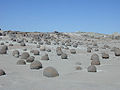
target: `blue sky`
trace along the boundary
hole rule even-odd
[[[120,0],[0,0],[0,28],[1,28],[5,30],[10,30],[29,31],[49,32],[56,30],[62,32],[72,32],[77,31],[90,32],[107,33],[120,32]]]

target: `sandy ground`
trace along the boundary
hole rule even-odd
[[[36,56],[35,60],[39,60],[42,63],[43,67],[42,69],[36,70],[31,70],[30,67],[30,63],[28,63],[25,65],[16,65],[16,63],[19,59],[12,56],[12,51],[16,49],[20,51],[21,53],[23,52],[22,48],[27,48],[28,50],[27,49],[28,53],[31,49],[36,49],[40,50],[34,45],[29,43],[26,44],[28,45],[24,47],[18,46],[20,45],[15,42],[13,42],[14,46],[10,46],[9,49],[8,54],[4,55],[0,55],[0,68],[4,70],[6,73],[6,75],[0,76],[0,90],[120,90],[120,77],[119,79],[120,74],[119,69],[120,71],[120,57],[116,57],[114,54],[114,52],[111,52],[110,49],[105,49],[107,50],[101,49],[97,52],[93,51],[92,53],[87,53],[86,50],[87,46],[85,45],[80,45],[78,46],[80,47],[76,48],[77,52],[77,54],[70,54],[69,50],[62,50],[68,54],[68,58],[66,61],[65,59],[63,60],[58,56],[56,55],[55,50],[55,48],[59,45],[46,45],[47,47],[52,49],[52,52],[47,52],[49,56],[50,60],[48,61],[46,61],[40,60],[41,56],[45,54],[46,51],[40,51],[40,55],[38,56]],[[90,58],[93,53],[97,53],[100,57],[101,65],[97,66],[97,72],[95,73],[91,72],[87,72],[87,68],[90,64],[91,61]],[[48,66],[51,66],[55,68],[59,72],[59,76],[54,78],[48,78],[44,76],[43,75],[43,69]],[[116,46],[120,48],[120,44],[119,41],[110,41],[111,42],[99,42],[99,47],[101,47],[106,43],[110,46],[112,47]],[[108,59],[102,59],[101,54],[101,53],[105,51],[108,52],[110,56],[110,58]],[[81,66],[82,68],[82,70],[76,70],[75,67],[77,66]],[[81,65],[77,65],[76,63],[80,61]],[[72,48],[74,47],[70,47],[68,48]]]

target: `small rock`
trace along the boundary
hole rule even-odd
[[[77,65],[76,70],[82,70],[82,69],[79,65],[78,67]]]
[[[25,49],[24,47],[23,51],[27,51],[26,47]]]

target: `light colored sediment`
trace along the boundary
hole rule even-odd
[[[9,48],[8,53],[4,55],[0,55],[0,69],[3,69],[6,73],[6,75],[0,76],[0,90],[50,90],[119,90],[120,88],[120,78],[119,80],[120,72],[119,73],[120,65],[120,56],[115,56],[113,51],[112,53],[110,49],[102,49],[102,47],[106,44],[110,46],[112,49],[112,47],[116,47],[120,48],[120,40],[116,40],[108,38],[101,39],[97,39],[88,37],[82,36],[83,33],[69,33],[67,34],[71,36],[73,41],[78,41],[83,43],[83,45],[78,45],[78,47],[76,48],[69,46],[68,45],[69,49],[74,49],[76,50],[76,54],[70,54],[70,50],[68,50],[62,49],[62,51],[68,55],[68,59],[61,59],[61,56],[56,55],[56,48],[59,46],[63,46],[61,45],[45,45],[45,47],[50,48],[52,52],[42,51],[41,52],[40,49],[41,48],[37,48],[37,44],[26,42],[26,46],[21,46],[16,42],[11,41],[9,37],[7,36],[3,36],[3,39],[1,39],[0,43],[3,42],[8,46],[10,42],[11,43],[15,46],[9,46]],[[17,65],[16,62],[21,59],[20,58],[16,58],[12,56],[12,52],[15,50],[19,50],[20,51],[20,55],[24,52],[23,50],[24,48],[28,48],[26,52],[29,52],[31,56],[34,56],[33,53],[30,53],[30,50],[39,50],[40,54],[35,56],[35,60],[37,60],[41,62],[43,67],[44,68],[42,68],[38,70],[31,70],[30,67],[30,63],[26,63],[26,65]],[[99,58],[101,65],[97,65],[97,72],[93,73],[91,72],[87,72],[87,68],[91,65],[91,55],[95,53],[99,54]],[[59,75],[58,77],[50,78],[43,76],[43,71],[47,66],[51,66],[53,67],[58,71]],[[94,47],[91,53],[87,53],[87,48],[88,46],[92,47],[92,45],[88,45],[88,43],[92,43],[92,41],[88,41],[88,40],[92,40],[96,41],[99,47],[99,51],[94,51]],[[109,58],[107,59],[102,59],[102,53],[104,52],[109,53]],[[49,60],[41,60],[41,56],[45,55],[46,52],[49,56]],[[79,70],[76,70],[76,66],[79,66],[83,69]],[[102,35],[96,34],[100,37],[104,35],[105,36],[107,35],[102,34]],[[81,62],[81,65],[75,63]],[[5,43],[7,40],[9,43]],[[87,33],[86,33],[86,34],[90,35]],[[84,39],[86,38],[87,40]]]

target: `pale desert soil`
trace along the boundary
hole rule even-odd
[[[69,50],[62,50],[68,54],[68,59],[65,60],[65,59],[62,60],[60,56],[57,56],[57,54],[55,52],[56,47],[60,45],[45,45],[52,50],[51,52],[41,51],[39,56],[35,56],[35,61],[36,60],[38,60],[42,63],[43,67],[42,69],[36,70],[31,70],[30,67],[30,63],[28,63],[25,65],[17,65],[16,62],[21,58],[16,58],[12,56],[12,51],[16,49],[20,51],[20,55],[22,53],[24,48],[27,48],[27,52],[30,52],[30,50],[35,49],[35,50],[38,49],[35,44],[28,43],[27,42],[25,47],[19,46],[19,44],[15,42],[12,42],[15,45],[13,46],[9,46],[9,48],[8,53],[4,55],[0,55],[0,68],[4,70],[6,73],[6,75],[0,76],[0,90],[120,90],[120,77],[119,79],[120,73],[120,56],[116,56],[115,57],[114,52],[109,51],[112,49],[103,49],[99,47],[101,47],[105,44],[110,45],[108,46],[113,47],[115,46],[119,48],[120,48],[120,40],[108,40],[107,42],[103,40],[102,40],[98,42],[99,50],[100,51],[93,51],[90,53],[87,52],[87,46],[86,44],[80,45],[77,48],[73,48],[78,52],[75,54],[70,54]],[[99,55],[100,59],[101,65],[96,66],[97,68],[97,72],[87,72],[87,68],[90,64],[91,62],[90,58],[93,53],[97,53]],[[50,78],[43,76],[43,71],[47,66],[51,66],[55,68],[58,71],[59,75],[58,77]],[[50,60],[46,61],[40,60],[41,56],[45,54],[45,52],[48,53],[49,57]],[[108,53],[109,53],[109,59],[102,59],[101,54],[104,51]],[[82,67],[82,70],[76,70],[75,67],[78,66]],[[9,41],[10,44],[11,42],[12,41],[10,41],[6,39],[4,41],[4,39],[0,41],[1,42]],[[82,65],[75,64],[78,62],[82,63],[80,64]],[[88,41],[83,41],[81,42],[85,43]],[[74,47],[70,47],[68,48],[72,48]],[[5,44],[8,45],[8,43]],[[32,55],[34,56],[35,55],[31,54]]]

